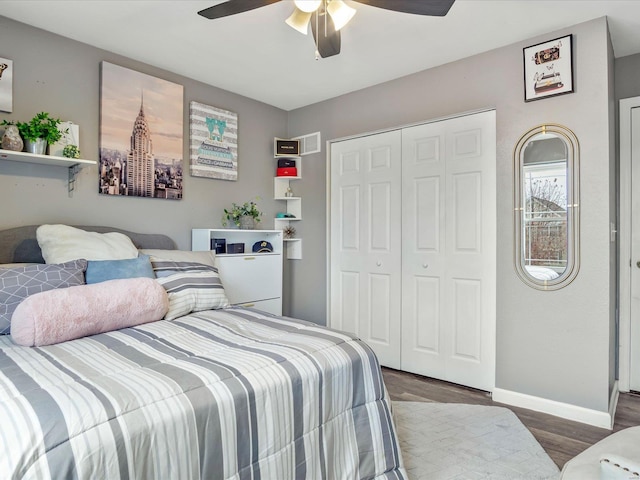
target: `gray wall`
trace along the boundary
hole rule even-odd
[[[183,153],[185,173],[183,199],[178,201],[98,195],[98,166],[81,169],[72,199],[67,196],[67,172],[65,168],[0,162],[0,228],[47,222],[113,226],[140,232],[164,232],[176,241],[180,248],[191,249],[191,228],[219,227],[223,208],[234,202],[241,203],[259,196],[258,205],[265,213],[261,228],[272,229],[277,203],[273,198],[273,179],[276,164],[273,158],[273,137],[287,137],[287,112],[277,108],[102,50],[31,27],[0,16],[0,41],[2,56],[14,60],[14,111],[10,114],[0,113],[0,119],[27,121],[36,113],[45,110],[53,115],[80,125],[80,149],[84,158],[98,160],[100,61],[106,61],[180,84],[184,86],[184,136]],[[238,113],[239,144],[238,149],[239,169],[237,182],[192,177],[188,173],[188,125],[189,103],[193,100]]]
[[[615,99],[618,100],[631,97],[640,96],[640,54],[636,54],[616,59],[615,64]]]
[[[489,107],[497,110],[498,265],[497,270],[497,387],[513,391],[602,411],[608,410],[612,342],[611,338],[612,304],[609,287],[614,274],[610,262],[609,222],[611,214],[612,162],[610,130],[610,56],[606,18],[595,20],[349,94],[290,112],[289,135],[321,131],[324,141]],[[535,125],[550,122],[563,124],[576,132],[581,148],[581,266],[579,275],[571,285],[558,291],[544,292],[531,289],[517,278],[513,264],[513,185],[512,152],[520,136]],[[290,266],[295,283],[291,309],[293,315],[322,323],[326,322],[326,153],[305,157],[304,177],[301,181],[304,193],[304,219],[300,227],[305,244],[305,258]],[[522,48],[567,34],[574,34],[575,93],[527,103],[523,100]]]

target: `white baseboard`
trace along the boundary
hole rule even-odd
[[[613,423],[619,394],[618,389],[618,382],[616,381],[613,388],[609,404],[609,412],[604,412],[595,410],[521,393],[497,388],[493,390],[492,397],[493,401],[509,405],[525,408],[536,411],[610,430],[613,428]]]

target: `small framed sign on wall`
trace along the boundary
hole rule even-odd
[[[553,96],[574,92],[574,81],[572,61],[572,34],[529,47],[523,48],[524,64],[524,81],[525,103]]]
[[[12,60],[0,57],[0,111],[11,113],[13,105],[12,100],[13,67]]]

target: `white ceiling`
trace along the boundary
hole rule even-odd
[[[640,0],[456,0],[446,17],[431,17],[403,14],[348,1],[358,12],[342,33],[341,54],[315,61],[313,40],[310,34],[306,37],[283,23],[293,10],[292,0],[286,0],[244,13],[211,21],[197,14],[199,10],[221,2],[217,0],[125,0],[0,0],[0,14],[10,18],[276,106],[285,110],[290,110],[429,68],[599,17],[607,15],[616,58],[640,52]]]

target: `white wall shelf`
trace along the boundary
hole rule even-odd
[[[66,167],[69,174],[68,190],[70,197],[74,189],[76,177],[77,173],[82,166],[93,165],[97,164],[96,160],[78,159],[48,155],[43,155],[24,152],[19,152],[0,149],[0,160],[5,160],[20,163],[26,163]]]
[[[287,259],[302,259],[302,239],[298,238],[287,238],[289,239],[283,239],[284,243],[285,241]]]
[[[274,151],[274,157],[276,160],[285,158],[294,161],[297,172],[297,176],[274,176],[274,199],[285,203],[282,212],[292,214],[294,218],[274,218],[274,228],[277,230],[283,230],[293,222],[297,222],[302,220],[302,198],[295,195],[296,191],[295,181],[302,178],[302,166],[301,157],[297,156],[293,156],[275,155]],[[302,259],[302,240],[298,238],[285,238],[286,259]],[[293,192],[295,196],[287,196],[287,192]]]

